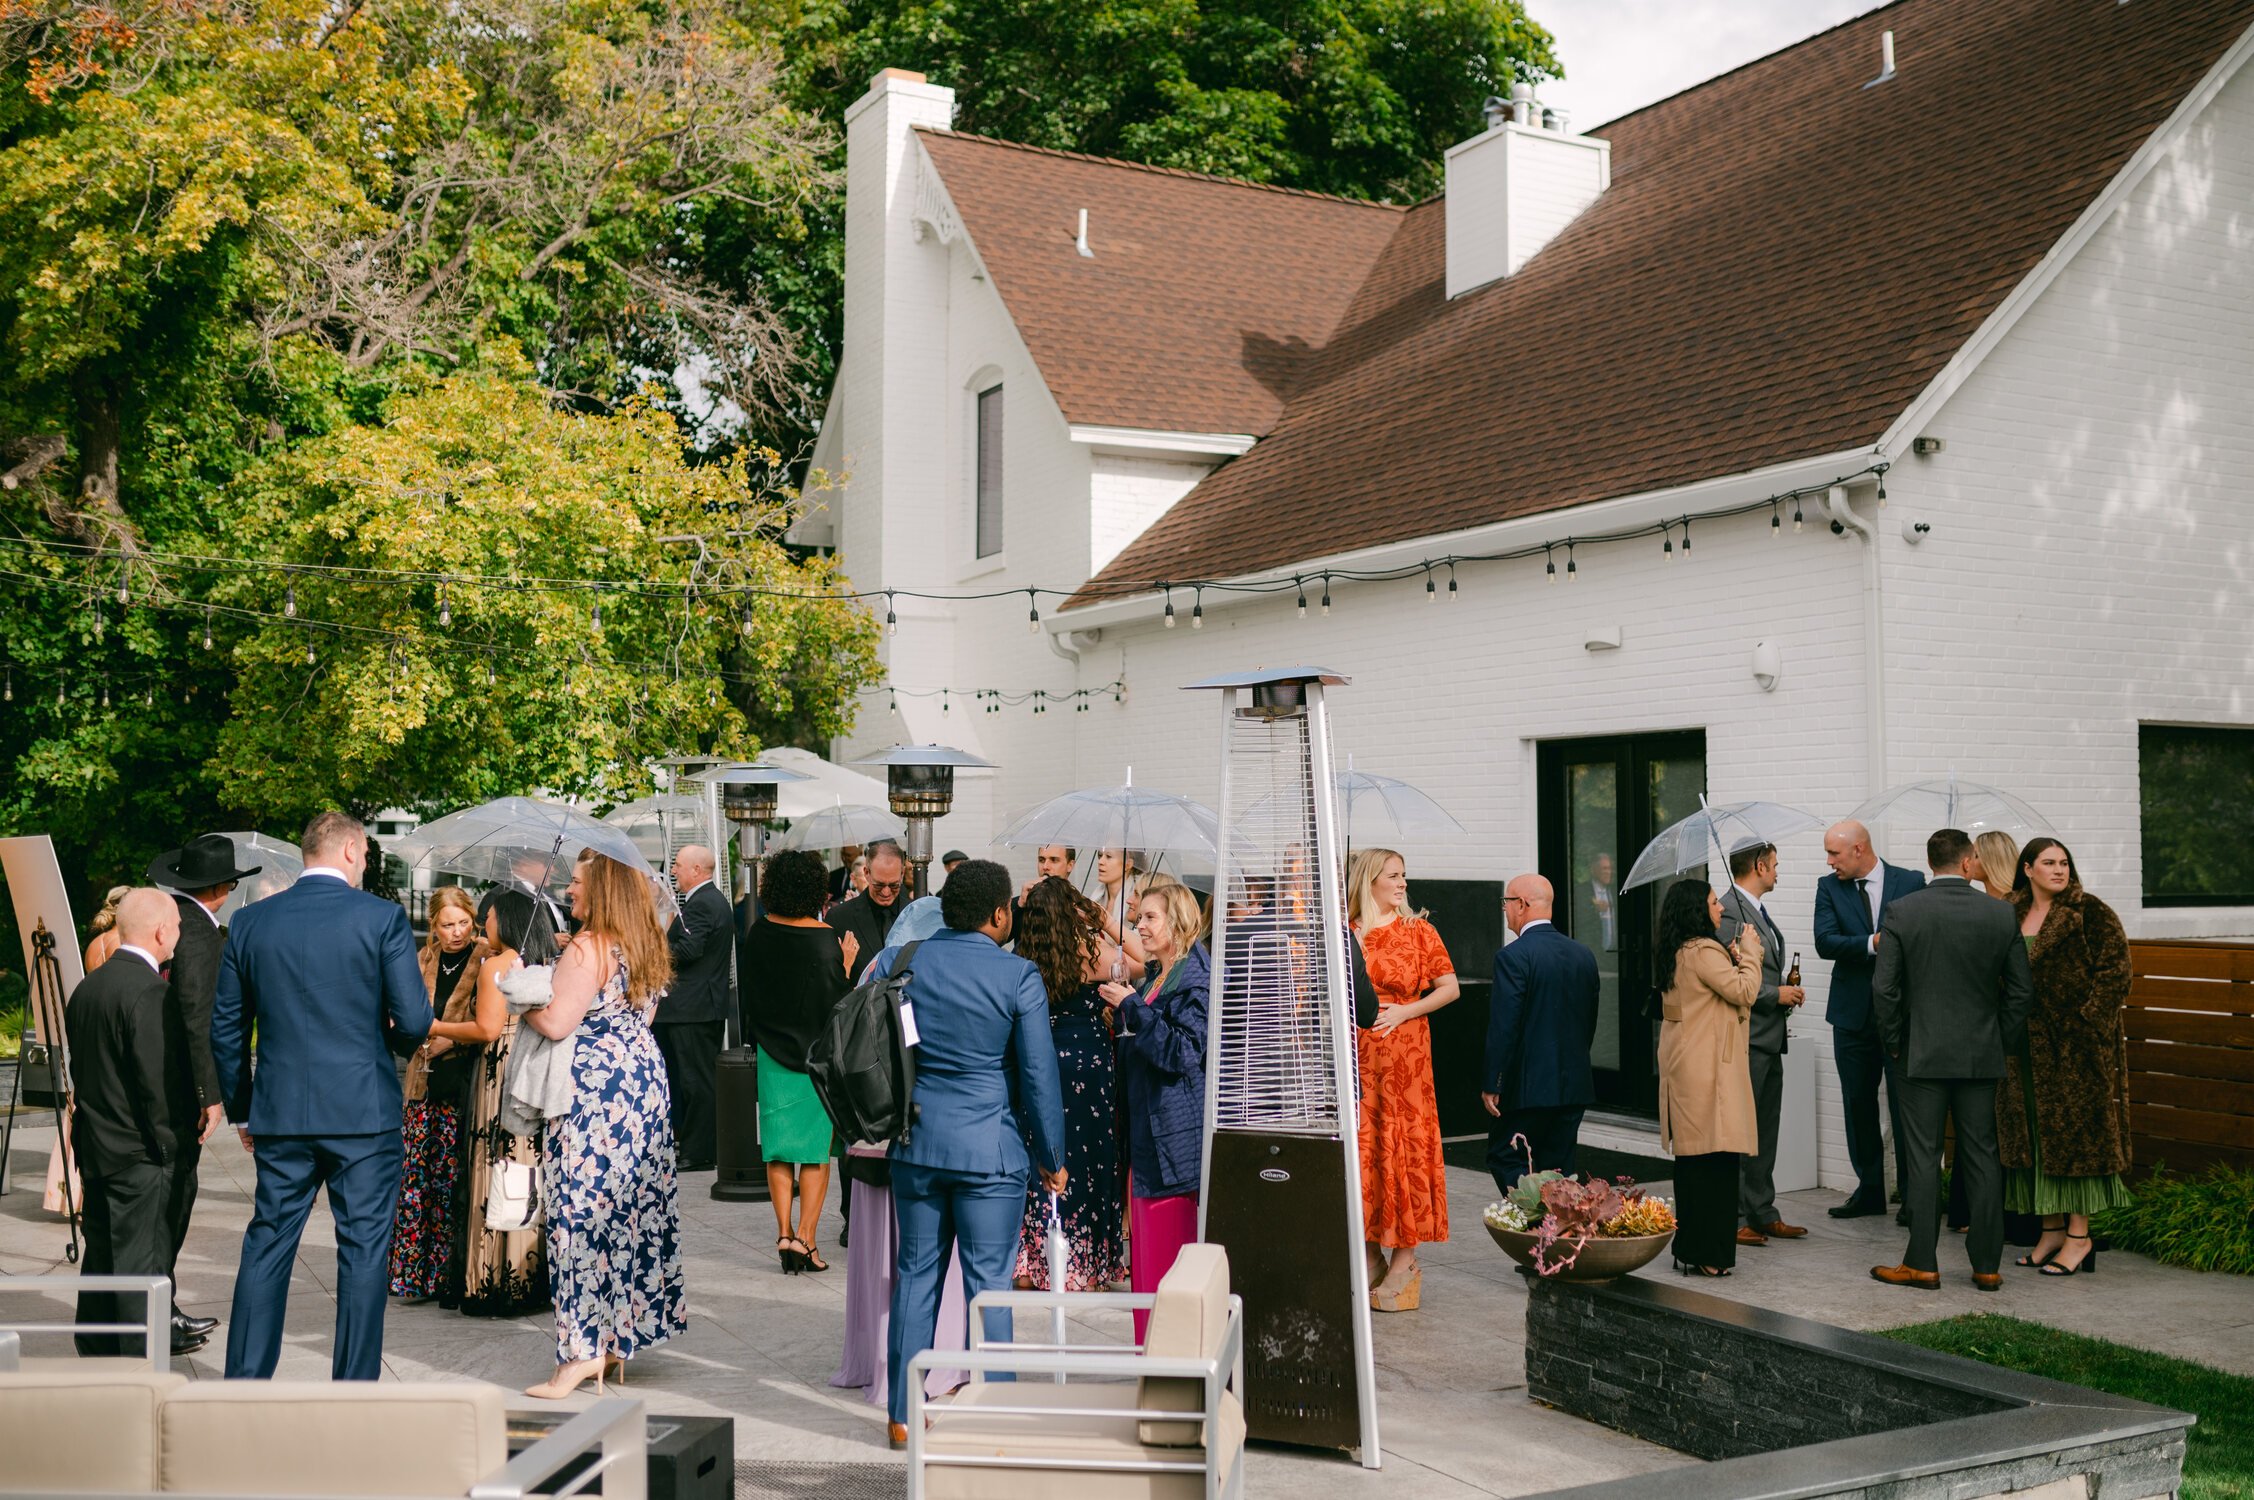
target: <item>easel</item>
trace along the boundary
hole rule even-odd
[[[32,979],[33,1018],[38,1042],[45,1048],[51,1073],[50,1104],[60,1143],[65,1214],[69,1233],[65,1259],[74,1264],[79,1260],[79,1205],[75,1190],[75,1165],[67,1115],[72,1094],[61,972],[54,935],[42,917],[33,934],[34,961]],[[24,1059],[19,1051],[4,1132],[0,1132],[0,1193],[8,1190],[6,1171],[17,1106],[22,1094]]]

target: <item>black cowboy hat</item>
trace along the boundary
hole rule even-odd
[[[255,865],[245,869],[234,869],[236,857],[233,841],[225,835],[215,833],[199,836],[180,848],[158,856],[148,868],[148,878],[153,883],[184,891],[197,891],[238,881],[260,872],[262,866]]]

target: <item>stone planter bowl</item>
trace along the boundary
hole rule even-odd
[[[1663,1233],[1638,1237],[1596,1238],[1589,1241],[1570,1267],[1546,1279],[1579,1282],[1608,1281],[1633,1272],[1656,1258],[1673,1240],[1674,1230]],[[1501,1228],[1482,1219],[1483,1224],[1492,1239],[1518,1263],[1539,1275],[1533,1268],[1535,1233]]]

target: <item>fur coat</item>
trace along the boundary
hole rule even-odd
[[[2044,1173],[2053,1177],[2100,1177],[2128,1171],[2131,1158],[2124,1009],[2132,980],[2129,947],[2121,920],[2104,902],[2077,889],[2056,898],[2029,950],[2035,990],[2026,1028]],[[2024,1091],[2028,1085],[2020,1057],[2009,1058],[1997,1105],[2000,1154],[2006,1167],[2032,1166]],[[2023,921],[2030,906],[2023,892],[2014,901]]]

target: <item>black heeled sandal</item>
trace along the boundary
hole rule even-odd
[[[2080,1241],[2091,1244],[2091,1248],[2081,1261],[2071,1266],[2061,1266],[2054,1258],[2038,1267],[2040,1275],[2060,1277],[2083,1273],[2094,1274],[2097,1269],[2098,1252],[2089,1235],[2079,1236],[2068,1235],[2067,1242]]]
[[[801,1270],[809,1272],[818,1273],[825,1272],[830,1269],[829,1263],[822,1259],[812,1241],[808,1240],[800,1240],[801,1250],[800,1254]]]
[[[1733,1275],[1732,1268],[1717,1268],[1684,1261],[1679,1258],[1673,1258],[1674,1267],[1680,1275],[1686,1276],[1697,1275],[1712,1279],[1719,1279]]]
[[[776,1247],[783,1275],[798,1275],[804,1266],[804,1257],[798,1246],[798,1241],[791,1235],[778,1236]]]
[[[2015,1258],[2015,1264],[2022,1267],[2040,1268],[2049,1264],[2063,1247],[2063,1242],[2058,1249],[2054,1249],[2050,1255],[2037,1259],[2032,1252]],[[2065,1226],[2062,1218],[2061,1224],[2055,1226],[2047,1224],[2040,1226],[2042,1233],[2046,1234],[2056,1231],[2062,1232]]]

